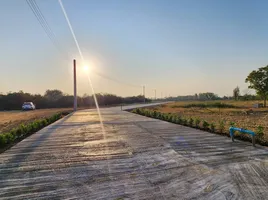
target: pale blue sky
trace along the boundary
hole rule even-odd
[[[137,85],[145,84],[147,88],[146,92],[150,98],[154,94],[152,89],[156,88],[159,97],[161,91],[167,95],[183,95],[209,91],[222,95],[231,95],[233,88],[238,85],[242,91],[248,86],[243,82],[250,71],[268,64],[268,1],[262,0],[142,0],[62,0],[75,32],[86,61],[93,66],[95,70],[124,82]],[[47,89],[57,88],[67,93],[72,93],[72,58],[77,58],[79,63],[79,55],[71,34],[57,0],[36,0],[44,15],[62,47],[70,54],[70,58],[62,57],[45,33],[25,1],[21,0],[0,0],[0,23],[1,27],[0,48],[1,57],[0,62],[0,92],[16,91],[21,90],[34,93],[42,93]],[[141,94],[141,88],[116,83],[91,74],[96,92],[107,92],[125,96]],[[78,69],[78,94],[91,93],[86,77],[82,69]]]

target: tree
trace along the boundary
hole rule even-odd
[[[218,95],[211,92],[208,92],[204,93],[199,93],[199,99],[202,100],[214,100],[219,99]]]
[[[245,81],[245,82],[250,84],[248,87],[248,88],[253,89],[255,89],[257,94],[261,96],[264,101],[264,107],[266,107],[266,101],[268,94],[268,65],[265,67],[260,68],[257,70],[253,70],[247,77]]]
[[[44,97],[51,101],[56,101],[63,97],[64,96],[62,91],[55,89],[53,90],[46,90],[45,95],[44,93]]]
[[[238,86],[233,90],[233,98],[236,100],[238,100],[240,95],[240,90]]]

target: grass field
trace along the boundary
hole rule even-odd
[[[70,112],[72,109],[65,108],[61,108],[59,109],[43,109],[31,111],[6,111],[0,112],[0,133],[7,132],[5,131],[10,131],[11,129],[16,127],[20,125],[22,123],[26,124],[38,119],[49,117],[57,113],[66,111]]]
[[[256,131],[258,126],[262,126],[264,130],[264,138],[268,141],[268,108],[252,108],[253,104],[258,103],[264,103],[259,101],[208,101],[204,102],[196,101],[187,101],[183,102],[176,102],[154,107],[149,108],[163,113],[172,113],[177,114],[182,117],[195,119],[198,118],[202,121],[206,120],[209,124],[213,123],[218,127],[221,121],[223,121],[225,125],[225,132],[228,133],[228,128],[230,127],[230,123],[235,123],[235,126],[251,130]],[[224,104],[227,108],[221,108],[217,105],[220,103]]]

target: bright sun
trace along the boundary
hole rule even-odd
[[[89,71],[89,67],[88,66],[84,66],[84,70],[87,71]]]

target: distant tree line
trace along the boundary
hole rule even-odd
[[[240,95],[240,92],[238,87],[236,87],[233,92],[233,96],[225,96],[221,97],[216,94],[211,92],[201,93],[198,94],[181,96],[165,98],[168,100],[173,101],[199,101],[218,100],[238,100],[245,101],[256,100],[260,100],[262,99],[260,95],[256,95],[248,94]]]
[[[192,101],[194,100],[199,101],[197,100],[203,101],[212,100],[216,100],[223,99],[216,94],[211,92],[205,92],[207,93],[202,93],[191,95],[180,96],[174,97],[170,97],[166,99],[168,100],[185,101]]]
[[[24,102],[33,102],[36,106],[37,109],[46,108],[67,108],[73,106],[73,95],[64,94],[61,90],[47,90],[44,95],[26,93],[22,91],[16,92],[10,92],[6,94],[0,94],[0,110],[19,110]],[[144,96],[140,95],[139,96],[125,97],[121,97],[116,95],[110,94],[105,94],[99,93],[95,95],[100,106],[108,106],[113,105],[124,104],[139,103],[144,102]],[[82,96],[78,96],[77,100],[78,102],[78,107],[95,107],[94,96],[86,94]],[[151,100],[146,98],[146,102],[150,102]]]

